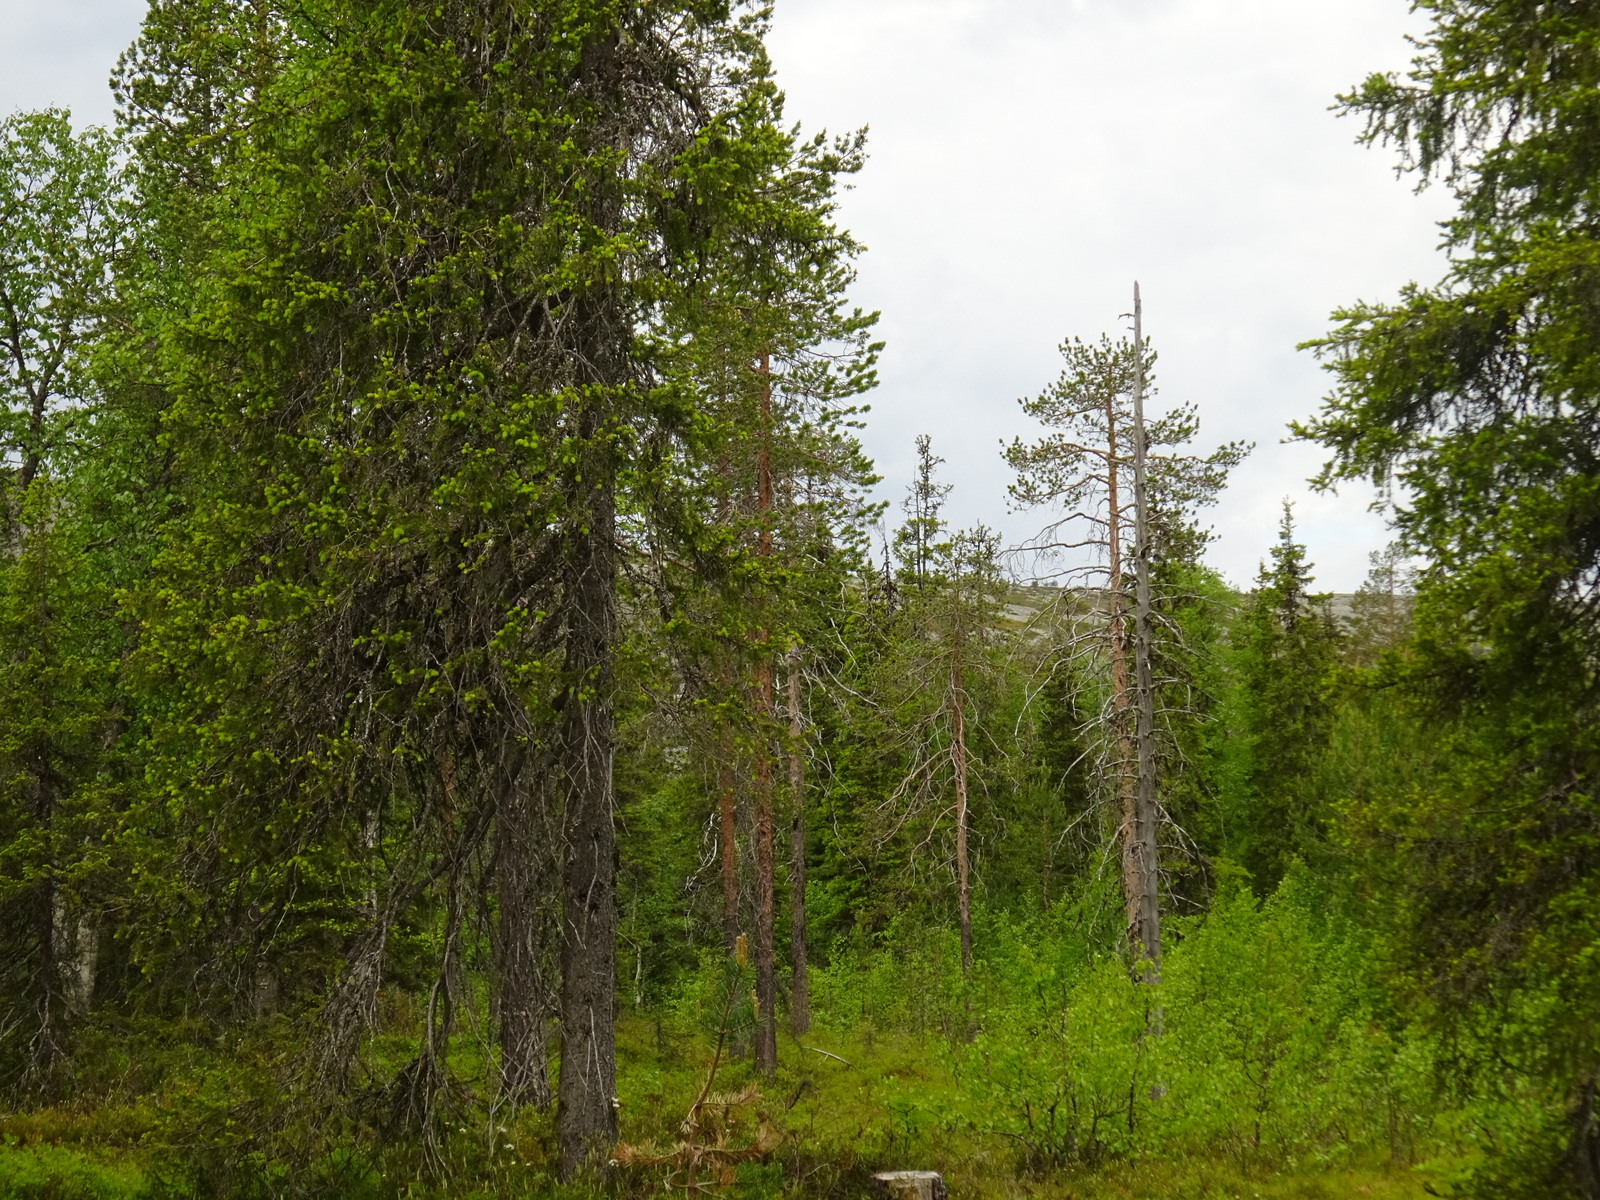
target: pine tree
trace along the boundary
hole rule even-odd
[[[1353,662],[1360,667],[1371,667],[1386,653],[1396,650],[1408,640],[1412,631],[1413,603],[1416,571],[1408,565],[1404,553],[1398,545],[1392,544],[1381,551],[1374,551],[1369,556],[1370,568],[1367,578],[1353,598],[1348,653]]]
[[[1074,339],[1060,346],[1066,365],[1059,379],[1036,398],[1020,401],[1025,411],[1052,431],[1031,444],[1016,438],[1003,452],[1018,476],[1010,494],[1019,507],[1050,507],[1058,515],[1025,548],[1078,588],[1064,591],[1065,603],[1086,601],[1086,610],[1056,617],[1067,633],[1059,652],[1081,676],[1090,676],[1089,660],[1103,660],[1107,678],[1104,711],[1095,724],[1102,735],[1097,767],[1116,813],[1129,946],[1135,962],[1159,963],[1156,832],[1152,788],[1139,764],[1139,745],[1153,738],[1140,702],[1153,687],[1136,678],[1131,624],[1144,616],[1135,587],[1142,555],[1158,555],[1160,547],[1193,545],[1193,509],[1212,501],[1248,448],[1238,443],[1222,446],[1206,458],[1171,451],[1190,442],[1199,427],[1192,408],[1179,406],[1153,421],[1142,422],[1139,407],[1148,393],[1155,357],[1148,346],[1105,338],[1095,347]],[[1141,524],[1149,540],[1145,547],[1133,544]],[[1143,497],[1138,494],[1137,469],[1145,471]],[[1144,446],[1137,445],[1136,430],[1143,424]],[[1141,497],[1149,511],[1136,512]],[[1086,552],[1100,561],[1083,563]]]

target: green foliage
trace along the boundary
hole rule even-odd
[[[1373,77],[1342,100],[1347,110],[1367,117],[1367,140],[1394,143],[1423,183],[1440,176],[1459,202],[1447,232],[1453,266],[1436,288],[1410,288],[1392,305],[1359,305],[1337,314],[1338,328],[1316,345],[1338,382],[1318,417],[1296,428],[1331,451],[1323,482],[1363,477],[1396,482],[1394,516],[1403,549],[1425,560],[1417,581],[1415,645],[1394,671],[1445,752],[1436,776],[1351,809],[1351,837],[1371,859],[1408,981],[1426,994],[1447,1028],[1473,1024],[1479,1012],[1518,1007],[1530,995],[1559,997],[1540,1034],[1570,1120],[1563,1151],[1552,1128],[1547,1160],[1565,1163],[1567,1185],[1590,1197],[1600,1191],[1600,1133],[1587,1102],[1599,1065],[1591,1009],[1596,879],[1595,746],[1596,572],[1600,560],[1595,319],[1593,205],[1600,169],[1594,153],[1596,15],[1586,7],[1477,0],[1423,5],[1431,22],[1407,77]]]
[[[1206,565],[1199,518],[1246,447],[1191,454],[1198,415],[1182,405],[1148,421],[1160,865],[1168,941],[1159,976],[1129,977],[1118,852],[1129,794],[1133,384],[1154,357],[1125,341],[1065,342],[1063,376],[1023,408],[1046,429],[1005,449],[1018,503],[1052,510],[1035,549],[1082,586],[1015,588],[991,530],[950,530],[928,439],[898,529],[884,527],[857,432],[881,345],[848,297],[861,247],[839,224],[838,191],[864,164],[864,136],[802,135],[784,110],[757,6],[600,0],[173,0],[155,5],[117,73],[123,132],[73,132],[65,113],[19,114],[0,133],[0,1087],[0,1195],[346,1197],[599,1194],[573,1171],[623,1133],[611,1183],[634,1195],[673,1188],[690,1162],[736,1197],[860,1195],[872,1169],[927,1164],[973,1196],[1414,1194],[1413,1175],[1465,1195],[1600,1195],[1600,1027],[1595,1020],[1600,504],[1594,305],[1595,19],[1584,6],[1440,0],[1409,79],[1372,79],[1345,102],[1461,198],[1445,284],[1346,312],[1324,343],[1338,390],[1302,432],[1333,452],[1325,478],[1395,482],[1397,541],[1341,623],[1319,596],[1288,516],[1253,591],[1238,597]],[[773,884],[811,950],[812,1024],[759,1087],[747,1054],[758,1017],[747,964],[723,953],[725,865],[741,928]],[[795,862],[753,881],[760,806],[793,823]]]
[[[51,1146],[31,1147],[8,1145],[0,1148],[0,1196],[8,1200],[131,1200],[153,1194],[148,1178],[137,1168],[127,1164],[103,1161],[100,1155]]]
[[[1310,594],[1311,577],[1304,546],[1295,541],[1292,515],[1286,503],[1278,540],[1230,636],[1226,710],[1215,731],[1220,800],[1219,848],[1267,888],[1273,888],[1295,858],[1318,855],[1326,818],[1315,793],[1315,781],[1334,709],[1333,692],[1339,647],[1339,632],[1323,607],[1327,598]]]
[[[81,433],[89,391],[86,350],[107,310],[108,282],[122,252],[129,224],[115,138],[99,128],[75,135],[66,111],[15,114],[0,122],[0,295],[0,443],[5,448],[4,489],[0,499],[8,533],[34,479],[69,448],[73,432]]]
[[[931,936],[908,923],[818,972],[812,991],[818,1020],[828,1038],[856,1038],[844,1057],[896,1061],[897,1036],[919,1039],[918,1068],[899,1067],[884,1103],[889,1119],[929,1145],[930,1162],[945,1154],[998,1158],[1047,1187],[1065,1173],[1108,1170],[1114,1163],[1145,1160],[1226,1162],[1240,1173],[1297,1164],[1301,1170],[1328,1170],[1373,1161],[1411,1162],[1432,1154],[1460,1162],[1465,1142],[1441,1142],[1435,1084],[1439,1047],[1427,1034],[1380,1014],[1382,995],[1366,934],[1347,920],[1330,915],[1329,898],[1315,878],[1300,870],[1263,904],[1239,889],[1227,892],[1207,917],[1179,922],[1158,989],[1132,981],[1116,956],[1095,948],[1082,906],[1063,904],[1046,916],[979,915],[981,953],[970,981],[962,981],[954,933]]]

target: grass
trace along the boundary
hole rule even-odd
[[[883,1169],[936,1169],[945,1174],[952,1196],[1004,1200],[1133,1200],[1326,1200],[1369,1197],[1373,1200],[1424,1200],[1428,1177],[1406,1165],[1274,1162],[1269,1152],[1225,1153],[1213,1148],[1167,1158],[1030,1172],[1020,1169],[1016,1150],[1004,1139],[955,1118],[959,1089],[930,1039],[883,1035],[849,1038],[819,1030],[799,1040],[786,1038],[780,1048],[780,1067],[745,1123],[748,1136],[763,1116],[783,1131],[784,1142],[770,1157],[783,1166],[782,1181],[741,1168],[727,1189],[735,1197],[782,1193],[790,1196],[849,1197],[865,1195],[867,1176]],[[710,1059],[704,1039],[672,1033],[670,1023],[627,1017],[618,1024],[623,1140],[667,1146],[703,1083]],[[748,1058],[741,1056],[718,1071],[716,1091],[736,1094],[757,1081]],[[665,1170],[635,1170],[634,1183],[647,1187],[663,1179]]]
[[[130,1200],[149,1195],[149,1182],[143,1170],[125,1150],[94,1151],[72,1146],[8,1144],[0,1147],[0,1198],[11,1200]]]
[[[746,1053],[723,1060],[712,1092],[737,1098],[683,1145],[682,1123],[707,1083],[711,1039],[685,1015],[625,1013],[617,1026],[622,1141],[638,1148],[637,1159],[618,1174],[623,1196],[658,1195],[683,1181],[691,1157],[699,1178],[735,1200],[855,1200],[866,1195],[872,1171],[898,1168],[939,1169],[957,1200],[1423,1200],[1427,1178],[1407,1166],[1346,1161],[1287,1162],[1255,1149],[1199,1147],[1164,1157],[1027,1170],[1012,1142],[983,1127],[961,1107],[958,1082],[936,1036],[818,1030],[802,1039],[783,1038],[777,1076],[759,1086]],[[149,1097],[140,1104],[45,1110],[0,1119],[0,1200],[106,1200],[154,1196],[152,1161],[171,1162],[171,1148],[158,1144],[174,1124]],[[547,1113],[526,1111],[498,1126],[486,1118],[451,1130],[447,1159],[470,1184],[426,1185],[409,1176],[412,1156],[400,1145],[381,1152],[382,1169],[363,1165],[362,1195],[509,1198],[553,1195],[554,1126]],[[480,1055],[463,1053],[458,1071],[478,1077],[478,1096],[484,1093]]]

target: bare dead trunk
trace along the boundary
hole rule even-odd
[[[790,937],[791,971],[790,1018],[792,1032],[797,1035],[807,1032],[810,1026],[806,921],[806,846],[803,759],[801,751],[803,732],[801,709],[801,675],[799,665],[799,650],[798,646],[790,651],[787,683],[789,718],[789,778],[791,802],[790,839]]]
[[[1131,944],[1136,946],[1143,887],[1137,828],[1136,777],[1132,769],[1136,755],[1130,728],[1132,711],[1127,654],[1126,605],[1122,567],[1122,531],[1120,505],[1120,460],[1118,456],[1115,397],[1107,398],[1108,559],[1110,573],[1107,592],[1115,756],[1113,775],[1119,823],[1122,876],[1127,934]]]
[[[1142,335],[1142,302],[1135,282],[1134,464],[1136,528],[1136,591],[1135,618],[1137,783],[1132,826],[1137,864],[1137,911],[1130,913],[1130,938],[1136,964],[1142,955],[1145,979],[1153,983],[1159,981],[1161,950],[1159,907],[1158,813],[1157,798],[1150,577],[1150,537],[1147,504],[1146,436],[1143,411],[1145,386]]]

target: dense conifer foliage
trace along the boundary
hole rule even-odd
[[[1343,102],[1460,199],[1446,281],[1340,314],[1323,353],[1335,391],[1297,431],[1329,449],[1323,484],[1370,477],[1389,487],[1396,538],[1355,595],[1321,594],[1289,508],[1241,593],[1207,566],[1204,515],[1249,447],[1196,451],[1202,413],[1158,399],[1153,337],[1064,341],[1062,375],[1021,404],[1040,431],[1004,446],[1013,504],[1040,515],[1041,536],[1013,548],[986,526],[951,528],[939,446],[916,439],[917,472],[898,510],[869,500],[877,478],[857,439],[881,346],[849,295],[861,247],[839,223],[838,192],[865,165],[865,137],[802,134],[773,79],[764,9],[704,0],[158,0],[116,71],[118,130],[76,130],[65,112],[14,115],[0,132],[0,1196],[400,1197],[690,1193],[854,1197],[879,1168],[933,1167],[968,1194],[1600,1197],[1596,984],[1596,330],[1592,312],[1596,13],[1590,5],[1436,1],[1410,76],[1369,80]]]

